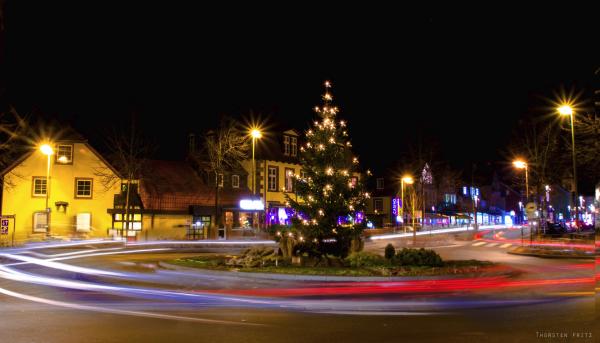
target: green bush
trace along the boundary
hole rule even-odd
[[[433,266],[438,267],[443,265],[443,262],[441,258],[436,252],[432,250],[420,249],[415,249],[403,248],[402,250],[397,252],[393,259],[394,263],[399,265],[422,266]]]
[[[381,266],[385,265],[385,261],[383,257],[377,254],[365,252],[357,252],[349,255],[346,259],[347,263],[352,267],[374,267]]]
[[[391,243],[389,243],[385,248],[384,255],[387,260],[391,260],[395,255],[395,249]]]

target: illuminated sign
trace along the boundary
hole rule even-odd
[[[393,198],[392,201],[392,214],[396,216],[399,215],[399,208],[402,206],[401,201],[399,198]]]
[[[256,200],[244,199],[240,201],[239,205],[240,209],[245,210],[264,210],[264,205],[261,200]]]

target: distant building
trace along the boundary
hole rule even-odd
[[[253,234],[253,224],[257,219],[259,210],[241,208],[244,199],[250,201],[251,195],[245,182],[246,174],[242,169],[242,174],[230,173],[218,176],[219,188],[219,213],[223,229],[213,228],[216,222],[215,211],[215,197],[216,193],[215,180],[206,170],[195,171],[189,163],[181,161],[168,161],[152,160],[147,162],[145,167],[146,173],[140,179],[139,184],[132,185],[134,208],[132,215],[134,222],[128,235],[150,240],[181,239],[225,239],[241,237],[247,234]],[[113,217],[112,228],[115,235],[123,228],[123,213],[126,185],[124,185],[123,190],[119,195],[115,196],[114,207],[108,211]]]

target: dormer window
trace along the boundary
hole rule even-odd
[[[54,162],[61,164],[72,164],[73,160],[73,145],[65,144],[59,144],[56,148],[56,156],[55,154],[56,161]]]
[[[291,156],[293,156],[293,157],[297,156],[297,137],[290,137],[291,143]]]
[[[284,135],[284,155],[289,157],[291,148],[290,145],[290,139],[291,137],[286,135],[285,137]]]

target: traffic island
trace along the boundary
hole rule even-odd
[[[520,246],[508,251],[509,254],[538,257],[543,258],[555,258],[578,259],[594,259],[596,255],[593,249],[588,250],[578,249],[566,249],[554,248],[535,246]]]
[[[160,263],[161,267],[168,269],[183,268],[187,270],[192,269],[215,272],[231,272],[241,276],[256,278],[308,280],[360,280],[364,279],[373,280],[391,280],[397,278],[448,276],[462,277],[497,276],[515,276],[516,271],[506,266],[484,261],[471,260],[451,261],[442,261],[436,253],[430,250],[420,249],[402,249],[392,258],[385,258],[380,255],[364,252],[353,254],[344,259],[330,257],[326,259],[318,259],[303,257],[294,264],[291,259],[286,259],[264,252],[258,252],[254,249],[256,253],[239,255],[204,255],[171,260]]]

